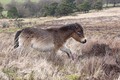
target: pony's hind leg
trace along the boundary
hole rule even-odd
[[[56,53],[55,50],[51,50],[49,55],[47,59],[49,61],[54,61],[56,57]]]

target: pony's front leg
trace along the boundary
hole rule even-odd
[[[70,49],[69,49],[64,46],[60,48],[60,50],[66,53],[69,58],[73,58],[71,59],[74,60],[74,58]]]

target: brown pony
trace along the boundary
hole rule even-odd
[[[86,43],[86,38],[85,40],[83,29],[81,25],[77,23],[73,23],[75,24],[71,24],[65,25],[59,28],[42,29],[34,28],[26,28],[21,30],[16,33],[14,41],[15,45],[14,48],[17,48],[18,46],[21,47],[25,47],[29,46],[40,51],[46,52],[47,51],[52,51],[52,56],[53,56],[57,55],[55,54],[59,49],[67,53],[68,57],[72,57],[73,58],[70,50],[64,47],[63,46],[67,39],[69,39],[71,37],[75,39],[77,41],[82,43]]]

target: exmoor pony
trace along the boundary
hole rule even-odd
[[[84,32],[82,27],[81,25],[77,23],[75,23],[71,24],[65,25],[59,28],[53,28],[45,29],[31,28],[27,28],[17,31],[17,32],[14,39],[14,48],[20,47],[24,47],[24,48],[28,46],[32,48],[36,49],[40,51],[46,52],[47,51],[51,51],[52,56],[55,56],[57,51],[60,49],[62,51],[66,52],[68,56],[69,57],[73,59],[73,58],[72,54],[70,50],[63,46],[66,41],[71,37],[77,41],[81,43],[86,43],[87,40],[86,40],[84,36]]]

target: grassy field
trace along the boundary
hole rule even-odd
[[[62,18],[45,17],[37,19],[38,18],[30,19],[23,19],[22,23],[19,24],[23,24],[23,27],[33,27],[31,26],[45,28],[55,27],[59,27],[63,25],[76,22],[82,25],[84,29],[86,37],[87,37],[87,43],[83,45],[79,43],[72,39],[69,39],[66,44],[66,45],[72,52],[76,60],[72,60],[67,57],[67,55],[60,51],[58,52],[55,60],[53,61],[48,61],[48,56],[49,58],[50,53],[39,52],[35,50],[29,49],[28,51],[27,49],[23,50],[22,51],[18,49],[18,50],[13,49],[14,37],[16,30],[21,29],[19,28],[15,28],[14,23],[14,19],[1,19],[0,22],[2,25],[2,22],[6,22],[10,23],[9,28],[0,28],[0,76],[0,80],[120,80],[120,14],[119,10],[120,8],[114,8],[110,9],[104,10],[100,12],[95,12],[73,16],[61,17]]]

